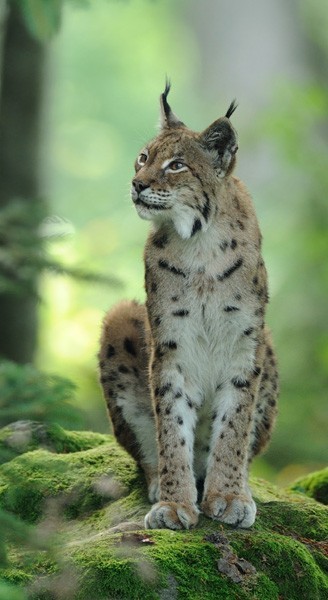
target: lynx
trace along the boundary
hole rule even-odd
[[[255,522],[256,508],[248,483],[249,462],[268,444],[275,419],[278,385],[276,362],[269,331],[264,323],[265,309],[268,301],[267,276],[261,253],[261,236],[252,201],[245,187],[232,173],[236,161],[237,135],[229,120],[237,106],[233,101],[224,117],[218,119],[201,133],[192,132],[172,111],[167,100],[170,87],[168,83],[160,98],[161,112],[161,132],[143,148],[136,161],[131,196],[139,216],[153,223],[145,248],[145,269],[146,305],[124,301],[110,310],[104,319],[99,357],[101,383],[116,437],[142,468],[147,479],[149,499],[153,506],[145,518],[145,527],[177,529],[195,527],[201,510],[208,517],[233,525],[248,528]]]

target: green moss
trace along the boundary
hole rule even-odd
[[[245,557],[275,585],[277,594],[292,600],[297,600],[301,597],[311,600],[319,600],[328,596],[328,581],[327,574],[320,569],[309,547],[292,537],[266,531],[267,532],[246,533],[236,536],[233,545],[239,553],[244,553]]]
[[[108,442],[109,436],[93,432],[67,431],[56,424],[46,424],[30,421],[20,421],[5,427],[0,430],[0,463],[6,462],[18,455],[42,447],[56,453],[67,453],[76,452],[89,449]]]
[[[60,534],[54,541],[50,553],[45,551],[32,552],[28,560],[18,547],[11,545],[10,568],[4,569],[0,575],[7,583],[25,583],[41,577],[42,586],[29,593],[29,600],[45,600],[54,596],[51,592],[57,581],[72,579],[75,583],[74,596],[75,600],[120,600],[196,600],[200,599],[275,600],[279,598],[317,600],[328,596],[328,549],[326,541],[328,534],[328,509],[311,498],[288,491],[279,491],[273,486],[255,478],[251,483],[258,506],[258,516],[252,530],[235,530],[201,516],[197,529],[190,531],[174,532],[165,530],[141,531],[143,518],[149,507],[144,481],[131,458],[118,446],[112,437],[69,432],[53,428],[53,443],[57,453],[41,448],[22,453],[0,467],[0,504],[29,522],[39,522],[40,533],[47,524],[44,511],[50,503],[55,503],[56,529]],[[256,575],[244,576],[242,583],[236,583],[218,571],[218,561],[222,556],[223,549],[206,539],[209,533],[224,531],[235,554],[251,562],[257,571]],[[109,528],[126,521],[140,523],[135,532],[117,533]]]
[[[99,508],[110,499],[112,487],[114,489],[113,496],[117,495],[117,485],[126,487],[130,489],[137,479],[137,469],[134,463],[120,448],[112,439],[109,443],[86,450],[69,454],[54,454],[46,450],[39,449],[20,455],[0,467],[0,504],[3,508],[12,512],[29,522],[34,522],[41,518],[46,500],[52,498],[63,499],[63,512],[68,517],[73,518]],[[103,491],[98,484],[102,476],[108,478],[107,490]]]
[[[299,479],[291,486],[292,490],[305,494],[323,504],[328,505],[328,466],[327,468],[317,471]]]

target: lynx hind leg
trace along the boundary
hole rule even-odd
[[[117,305],[106,314],[103,323],[99,356],[100,380],[115,435],[119,442],[132,456],[145,472],[148,488],[150,502],[156,502],[159,493],[158,482],[157,453],[155,424],[148,382],[148,348],[146,328],[146,312],[145,307],[134,302],[125,301]]]
[[[277,403],[279,391],[279,384],[276,359],[271,340],[270,332],[266,329],[265,336],[266,350],[261,374],[261,378],[254,416],[253,425],[251,433],[249,451],[249,462],[258,454],[264,450],[270,441],[277,414]]]

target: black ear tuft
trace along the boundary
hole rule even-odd
[[[229,119],[231,116],[235,111],[238,106],[238,105],[235,98],[231,103],[228,109],[226,115],[225,113],[225,117]]]
[[[171,111],[170,107],[167,101],[167,97],[169,93],[171,88],[171,84],[169,79],[166,76],[165,89],[161,96],[162,100],[163,109],[166,116],[167,117],[168,117]]]
[[[165,88],[164,92],[160,96],[160,105],[161,109],[160,120],[160,127],[162,128],[181,127],[185,127],[183,123],[173,112],[167,100],[167,97],[171,89],[171,85],[169,80],[166,76],[166,81]]]

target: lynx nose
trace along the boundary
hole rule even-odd
[[[139,180],[134,180],[133,179],[132,184],[136,192],[139,194],[143,191],[149,187],[149,185]]]

